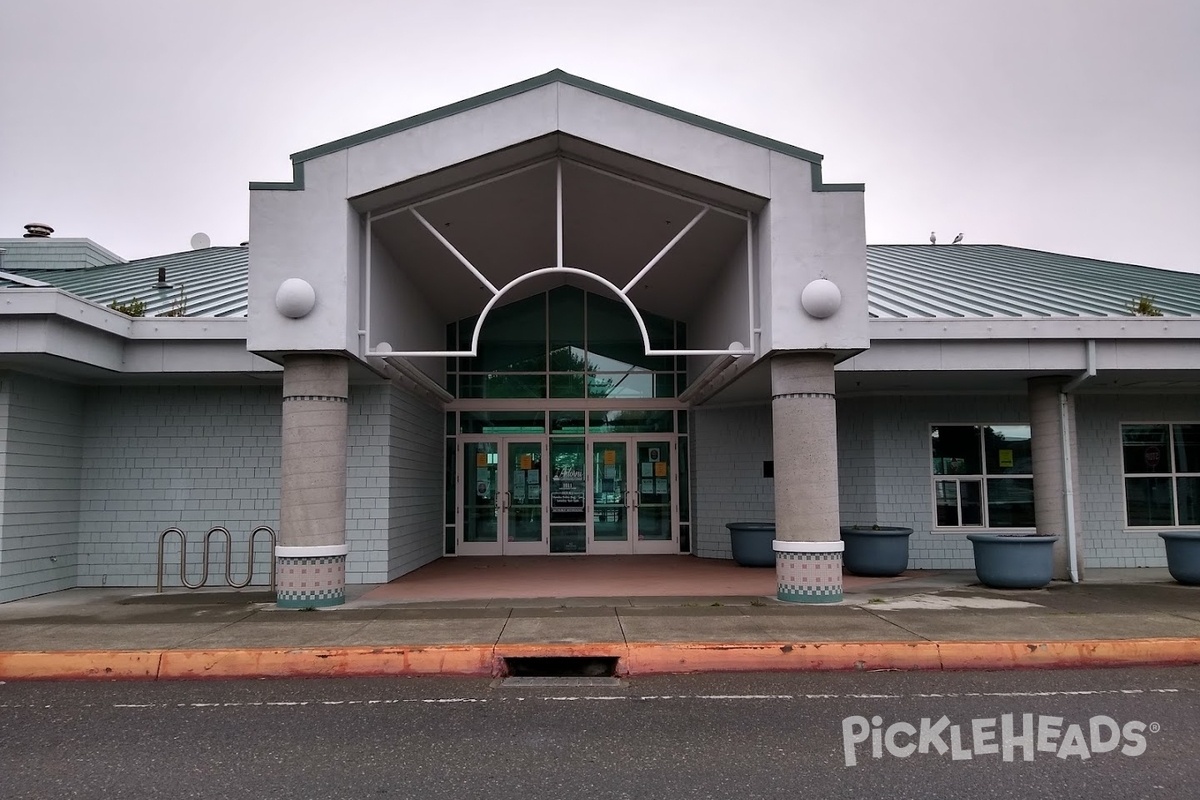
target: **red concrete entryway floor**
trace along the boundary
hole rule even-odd
[[[776,574],[773,568],[743,567],[730,560],[704,558],[682,555],[650,556],[587,556],[445,557],[362,595],[361,600],[391,602],[435,601],[516,598],[722,596],[775,596]],[[896,579],[864,578],[845,574],[843,581],[844,592]]]

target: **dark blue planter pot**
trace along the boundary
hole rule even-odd
[[[973,543],[975,567],[978,579],[987,586],[997,588],[1031,589],[1043,587],[1051,581],[1053,570],[1053,546],[1059,537],[1048,536],[986,534],[969,534],[967,538]]]
[[[840,530],[844,545],[843,564],[846,571],[859,576],[886,577],[900,575],[908,566],[908,544],[912,529],[905,527],[875,526],[843,526]]]
[[[725,524],[730,533],[733,559],[741,566],[775,566],[775,553],[773,548],[776,526],[774,522],[738,522]]]
[[[1200,585],[1200,532],[1162,532],[1158,534],[1165,542],[1168,569],[1171,575],[1177,582],[1187,585]]]

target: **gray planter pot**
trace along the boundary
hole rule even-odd
[[[777,526],[772,522],[736,522],[725,524],[730,533],[732,553],[734,559],[739,565],[756,567],[761,566],[775,567],[775,554],[773,546]]]
[[[1171,575],[1177,582],[1187,585],[1200,585],[1200,532],[1161,532],[1157,534],[1163,539],[1165,544],[1168,568]]]
[[[1059,537],[1054,536],[987,534],[969,534],[967,538],[973,543],[975,567],[978,579],[987,586],[997,588],[1031,589],[1043,587],[1051,581],[1053,569],[1053,546]]]
[[[908,547],[909,537],[913,532],[912,528],[893,526],[841,526],[840,531],[844,545],[843,566],[850,573],[861,576],[878,577],[889,577],[901,574],[908,566]]]

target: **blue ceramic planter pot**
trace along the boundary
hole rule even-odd
[[[877,526],[843,526],[840,530],[844,545],[843,564],[845,570],[855,575],[873,577],[889,577],[901,574],[908,566],[908,544],[912,529],[905,527]]]
[[[773,546],[777,526],[772,522],[736,522],[725,524],[730,533],[733,559],[741,566],[775,566],[775,553]]]
[[[1200,585],[1200,532],[1162,532],[1158,534],[1165,542],[1168,569],[1171,575],[1177,582],[1187,585]]]
[[[970,534],[966,537],[972,542],[977,576],[982,583],[993,588],[1033,589],[1043,587],[1051,581],[1053,570],[1053,545],[1059,539],[1055,536],[984,534]]]

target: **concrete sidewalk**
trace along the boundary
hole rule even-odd
[[[852,592],[837,606],[800,606],[752,596],[484,599],[386,604],[364,598],[373,587],[354,587],[346,606],[310,612],[277,610],[264,594],[209,591],[157,595],[144,589],[77,589],[0,605],[0,679],[264,677],[359,675],[504,675],[509,658],[579,656],[616,658],[618,674],[736,670],[868,669],[951,669],[1200,663],[1200,588],[1178,585],[1162,570],[1093,570],[1086,584],[1055,583],[1043,590],[999,591],[978,586],[973,572],[908,573],[901,579]]]

